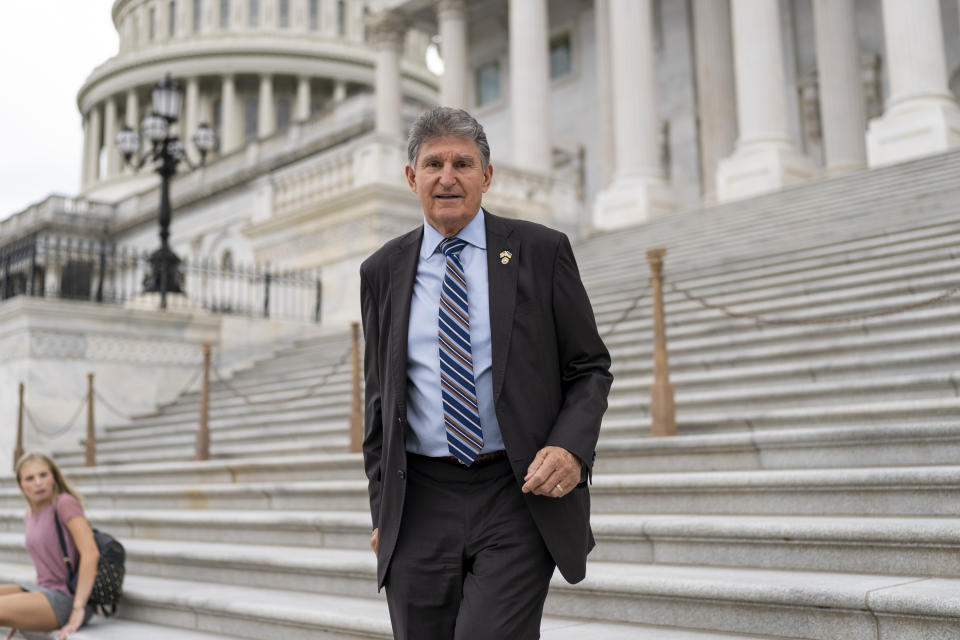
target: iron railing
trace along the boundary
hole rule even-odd
[[[79,300],[120,305],[139,301],[150,305],[152,298],[143,297],[144,283],[150,270],[150,251],[117,245],[108,241],[40,233],[0,249],[0,300],[22,295],[38,297]],[[261,265],[226,265],[214,259],[194,256],[183,259],[181,266],[183,286],[187,303],[214,313],[314,322],[319,322],[321,315],[322,287],[319,270],[280,270]]]

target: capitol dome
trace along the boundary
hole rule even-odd
[[[115,0],[112,11],[113,22],[119,34],[119,53],[96,68],[80,89],[76,100],[83,116],[84,136],[82,180],[82,195],[102,201],[116,201],[146,187],[157,179],[148,172],[136,174],[126,168],[113,140],[124,126],[136,129],[149,110],[151,86],[169,74],[186,89],[179,135],[188,140],[200,123],[209,123],[219,137],[219,154],[227,155],[252,141],[265,138],[329,109],[353,96],[373,93],[377,52],[368,18],[368,0]],[[436,103],[438,80],[425,64],[431,34],[413,27],[406,29],[399,62],[401,87],[405,101],[417,107]]]

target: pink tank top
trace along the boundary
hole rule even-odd
[[[53,502],[37,512],[25,516],[25,528],[26,548],[33,561],[37,575],[37,585],[57,590],[67,596],[72,597],[66,585],[67,579],[67,570],[62,554],[54,521]],[[60,520],[68,553],[75,571],[78,566],[79,554],[71,534],[66,525],[73,517],[84,516],[83,509],[77,499],[67,493],[57,497],[57,514]]]

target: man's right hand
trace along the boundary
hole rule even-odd
[[[370,546],[376,556],[378,553],[378,529],[374,529],[371,535],[370,540]]]

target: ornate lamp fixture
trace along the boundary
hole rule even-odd
[[[183,90],[168,74],[164,80],[155,84],[152,90],[152,114],[143,119],[140,127],[142,134],[151,144],[151,148],[136,164],[132,158],[141,146],[140,134],[125,126],[116,136],[116,145],[123,155],[126,163],[138,170],[149,162],[154,163],[154,169],[161,177],[161,194],[158,214],[161,245],[150,257],[151,270],[144,279],[145,292],[161,293],[161,309],[166,309],[166,293],[183,293],[183,279],[179,267],[181,260],[169,247],[169,228],[171,217],[169,190],[170,179],[176,174],[178,164],[182,161],[193,169],[204,165],[206,154],[216,148],[217,140],[213,131],[205,122],[199,125],[193,137],[193,143],[200,155],[200,164],[194,164],[187,155],[184,143],[176,136],[170,136],[171,126],[178,121],[183,98]]]

